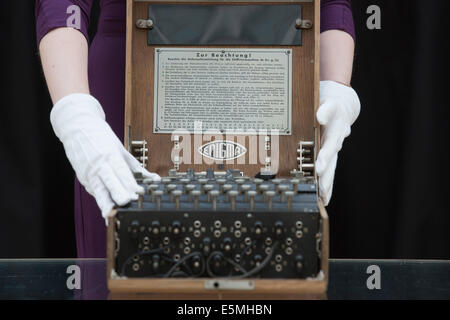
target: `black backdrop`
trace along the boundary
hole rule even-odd
[[[331,257],[346,258],[450,258],[449,155],[447,106],[449,61],[444,46],[448,40],[446,28],[450,6],[447,0],[420,1],[414,0],[353,0],[353,7],[357,33],[357,44],[353,83],[362,100],[362,112],[340,154],[335,183],[333,199],[328,209],[331,220]],[[31,257],[72,257],[76,255],[73,216],[73,173],[63,151],[49,124],[50,101],[39,63],[35,41],[34,0],[7,0],[0,3],[2,52],[2,70],[0,134],[0,258]],[[366,26],[366,8],[373,3],[381,7],[382,30],[368,30]],[[93,14],[98,16],[98,6]]]

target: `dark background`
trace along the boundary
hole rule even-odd
[[[445,0],[422,1],[404,0],[354,0],[353,6],[357,37],[353,84],[362,101],[362,112],[340,154],[336,175],[333,199],[328,209],[331,225],[331,256],[337,258],[417,258],[450,259],[449,153],[447,108],[449,65],[448,53],[444,48],[448,41],[447,27],[450,2]],[[39,257],[72,257],[76,256],[73,217],[73,173],[64,153],[62,146],[52,132],[49,120],[51,104],[42,73],[36,47],[34,23],[34,0],[11,0],[0,2],[2,52],[1,67],[2,72],[0,134],[0,258]],[[382,30],[368,30],[366,26],[366,8],[374,3],[381,7]],[[92,15],[98,15],[98,6]],[[91,34],[96,31],[93,23]]]

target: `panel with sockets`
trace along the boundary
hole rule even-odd
[[[320,218],[314,178],[299,176],[287,179],[263,179],[244,177],[234,171],[215,173],[211,170],[201,173],[195,173],[191,170],[185,173],[178,172],[157,182],[137,178],[147,191],[128,206],[119,209],[115,218],[115,270],[118,276],[167,278],[174,277],[282,278],[304,278],[317,276],[320,268]]]

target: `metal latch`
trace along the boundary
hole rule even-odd
[[[217,279],[213,280],[205,280],[205,289],[212,290],[254,290],[255,286],[253,280],[234,280]]]

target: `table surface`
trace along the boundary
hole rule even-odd
[[[329,276],[328,299],[450,299],[450,261],[410,260],[355,260],[329,259]],[[18,260],[0,260],[0,299],[108,299],[108,294],[106,279],[106,259],[20,259]],[[80,289],[73,288],[75,274],[79,274]],[[380,289],[369,285],[374,283],[378,273]]]

